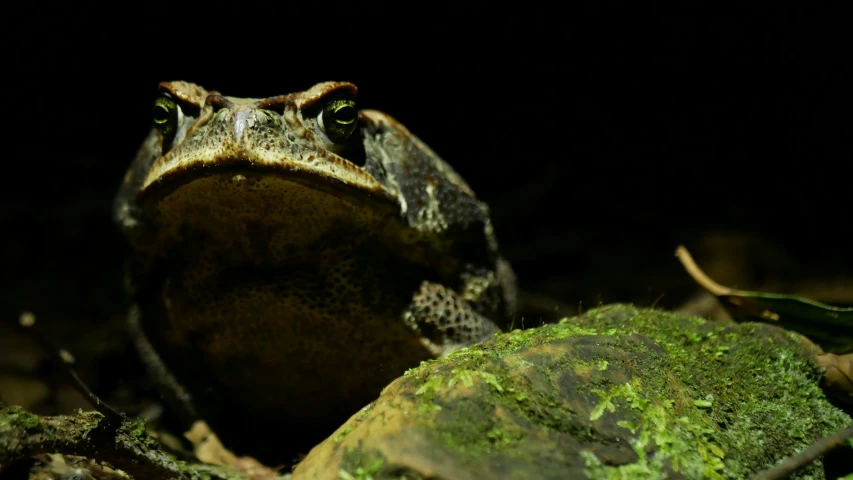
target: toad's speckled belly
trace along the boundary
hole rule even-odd
[[[402,276],[368,260],[364,251],[343,251],[325,252],[320,263],[295,263],[287,267],[262,272],[255,269],[226,269],[214,272],[191,261],[169,276],[162,289],[163,315],[149,316],[145,328],[180,381],[194,392],[210,391],[210,399],[195,398],[199,410],[209,401],[221,401],[220,396],[257,414],[296,423],[321,419],[333,412],[354,412],[375,398],[383,387],[406,370],[432,355],[421,344],[414,331],[402,322],[401,316],[419,282],[415,276]],[[199,267],[206,272],[199,276]]]
[[[422,281],[437,277],[417,261],[400,268],[405,257],[387,247],[394,218],[374,208],[297,183],[263,177],[237,179],[220,174],[191,182],[159,202],[159,245],[170,245],[156,260],[160,265],[143,306],[143,329],[181,384],[193,393],[196,407],[216,428],[222,405],[233,404],[260,417],[287,424],[319,424],[323,419],[351,414],[374,399],[385,385],[432,354],[422,345],[415,331],[403,323],[402,315]]]

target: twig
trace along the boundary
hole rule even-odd
[[[106,462],[128,473],[138,480],[151,479],[200,479],[205,477],[193,467],[176,462],[159,450],[159,444],[147,434],[141,421],[124,420],[117,426],[98,412],[80,412],[76,414],[50,417],[39,417],[19,407],[0,408],[0,425],[0,443],[5,447],[0,450],[0,464],[7,465],[44,453],[57,453],[80,456]],[[207,465],[199,467],[209,474]],[[213,478],[225,478],[221,474]]]
[[[49,352],[62,367],[71,379],[74,386],[89,402],[96,410],[106,417],[107,421],[117,425],[121,423],[125,418],[124,414],[120,413],[104,402],[80,379],[74,367],[75,360],[72,354],[66,350],[56,346],[36,329],[34,328],[36,321],[35,315],[30,312],[23,312],[19,318],[19,325],[33,338],[40,344],[45,351]]]
[[[786,478],[797,470],[807,465],[819,457],[838,447],[845,445],[847,441],[853,437],[853,425],[819,440],[805,449],[787,458],[776,466],[759,473],[752,478],[752,480],[777,480]]]
[[[674,254],[679,259],[686,270],[697,283],[715,296],[736,294],[737,291],[719,284],[714,281],[703,272],[697,265],[688,251],[684,246],[679,246]]]
[[[665,296],[665,292],[662,292],[655,300],[650,307],[652,309],[656,308],[657,305],[660,300]]]
[[[74,385],[98,412],[79,412],[73,415],[48,416],[40,417],[16,406],[7,406],[0,403],[0,447],[0,465],[7,466],[43,453],[57,453],[84,457],[107,463],[126,472],[138,480],[170,478],[183,480],[220,479],[247,479],[245,474],[216,466],[201,464],[188,464],[174,460],[161,450],[161,445],[146,432],[144,421],[129,419],[102,401],[79,377],[73,367],[75,360],[69,352],[56,346],[33,327],[37,321],[32,313],[26,312],[19,317],[19,325],[62,365]]]

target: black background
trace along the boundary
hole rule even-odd
[[[697,2],[675,8],[586,1],[552,8],[520,3],[503,7],[488,5],[278,3],[275,7],[205,3],[190,11],[167,5],[118,3],[111,7],[77,4],[60,11],[51,6],[4,7],[4,181],[2,186],[3,280],[0,302],[3,321],[14,321],[23,309],[57,322],[53,332],[69,344],[122,315],[125,302],[121,285],[122,239],[108,217],[111,200],[129,162],[150,127],[151,106],[159,80],[185,79],[232,96],[264,97],[300,90],[324,80],[349,80],[359,85],[359,106],[383,110],[398,119],[453,165],[491,207],[498,237],[525,290],[552,295],[570,304],[625,301],[674,307],[696,288],[671,253],[682,242],[702,256],[710,235],[748,236],[784,258],[754,276],[833,276],[852,271],[850,236],[851,89],[849,37],[844,15],[812,4],[722,10]],[[731,258],[746,265],[760,258]]]

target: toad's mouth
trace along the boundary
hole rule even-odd
[[[393,236],[402,226],[398,205],[382,190],[375,192],[309,171],[292,169],[245,167],[237,163],[226,168],[219,166],[196,171],[190,170],[151,185],[139,205],[141,218],[151,229],[153,235],[144,240],[148,248],[165,251],[177,246],[216,245],[216,251],[244,264],[270,264],[287,263],[299,258],[309,258],[337,244],[364,243],[369,238]]]
[[[137,195],[136,202],[140,205],[149,205],[158,203],[184,186],[210,176],[240,178],[256,178],[263,177],[278,178],[283,181],[295,183],[334,195],[357,198],[364,201],[397,205],[395,195],[363,170],[345,161],[337,164],[325,161],[309,162],[280,161],[272,162],[242,157],[226,157],[210,160],[201,160],[187,164],[176,166],[160,174],[161,168],[154,167],[146,177]]]

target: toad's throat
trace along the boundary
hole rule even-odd
[[[196,244],[205,246],[209,254],[225,256],[240,264],[272,266],[317,256],[330,249],[367,242],[372,238],[394,235],[402,226],[399,211],[390,203],[360,192],[297,175],[264,174],[255,171],[230,169],[200,176],[176,186],[153,202],[148,202],[143,208],[147,223],[156,227],[155,238],[145,239],[149,247],[156,246],[160,252],[174,251],[174,246],[193,249]]]

